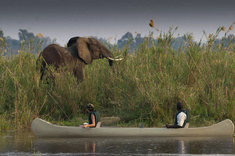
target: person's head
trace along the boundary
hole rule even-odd
[[[178,111],[183,110],[183,104],[180,102],[178,102],[177,105],[177,109]]]
[[[94,105],[90,103],[89,104],[88,103],[86,107],[87,109],[87,110],[92,112],[93,110],[94,112]]]

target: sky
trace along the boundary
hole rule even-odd
[[[235,0],[0,0],[0,29],[3,31],[5,36],[10,36],[11,38],[18,39],[18,35],[19,29],[25,29],[35,34],[40,33],[47,37],[54,39],[61,45],[65,45],[70,38],[76,36],[81,36],[85,37],[90,36],[96,36],[99,38],[105,38],[114,43],[119,39],[127,32],[131,32],[135,38],[136,33],[140,33],[142,37],[148,36],[151,31],[154,33],[154,37],[158,36],[160,32],[157,31],[149,26],[150,19],[154,20],[156,28],[163,32],[168,32],[171,26],[178,28],[174,36],[183,36],[184,34],[191,33],[193,34],[194,40],[199,41],[203,36],[203,30],[205,30],[207,34],[211,33],[215,34],[218,27],[223,26],[227,28],[235,21]],[[235,35],[235,30],[231,30],[231,34]]]

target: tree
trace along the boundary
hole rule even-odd
[[[28,30],[23,29],[19,29],[19,34],[18,32],[19,40],[22,41],[28,41],[33,38],[35,37],[33,33],[29,33]]]
[[[4,34],[2,30],[0,28],[0,38],[3,38]]]

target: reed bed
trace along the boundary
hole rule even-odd
[[[173,45],[172,28],[166,33],[160,33],[158,43],[150,44],[148,40],[137,48],[132,55],[128,55],[128,46],[121,50],[113,48],[114,54],[117,55],[122,54],[123,60],[119,62],[115,62],[113,66],[109,67],[107,59],[96,60],[90,65],[86,65],[84,82],[78,84],[74,76],[70,73],[57,74],[54,82],[44,82],[40,81],[40,74],[36,67],[36,62],[37,56],[26,50],[18,54],[11,57],[0,56],[0,130],[18,129],[29,128],[33,119],[38,116],[51,121],[63,121],[76,125],[80,124],[87,116],[85,109],[86,103],[93,103],[102,117],[113,116],[117,116],[121,120],[114,126],[139,126],[140,122],[144,122],[146,127],[156,126],[161,127],[168,123],[173,123],[174,117],[176,110],[176,104],[179,100],[184,103],[185,107],[191,111],[191,126],[206,125],[228,118],[235,122],[235,111],[234,96],[235,88],[234,84],[235,66],[235,48],[233,43],[226,46],[221,43],[215,45],[211,35],[206,43],[193,43],[191,35],[185,35],[185,41],[179,50],[174,50]],[[222,31],[221,27],[218,32]],[[51,69],[54,74],[56,72]]]

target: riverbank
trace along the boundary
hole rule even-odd
[[[141,45],[132,55],[128,55],[128,47],[122,50],[112,49],[115,56],[120,55],[124,58],[122,61],[116,62],[110,68],[106,59],[98,60],[94,61],[91,65],[86,65],[84,81],[78,84],[76,80],[71,73],[65,73],[55,77],[55,83],[40,81],[40,73],[36,68],[36,61],[37,57],[26,50],[25,51],[11,57],[0,57],[0,88],[1,92],[0,97],[0,130],[19,129],[29,128],[34,117],[38,116],[46,120],[66,123],[80,124],[80,119],[87,120],[87,115],[85,109],[86,103],[93,103],[102,117],[120,117],[119,121],[115,122],[114,126],[137,126],[141,123],[145,123],[145,127],[159,127],[163,126],[167,123],[173,123],[174,117],[176,110],[175,105],[180,100],[191,113],[191,126],[204,126],[212,124],[227,118],[235,122],[235,99],[234,95],[235,87],[234,82],[235,52],[234,44],[230,44],[222,42],[219,44],[213,44],[211,35],[206,44],[192,42],[192,36],[185,34],[185,41],[177,51],[172,48],[172,31],[159,36],[158,43],[149,45],[151,41],[146,38],[146,42]]]

